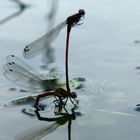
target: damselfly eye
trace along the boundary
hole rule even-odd
[[[10,62],[7,64],[11,65],[16,63],[15,62]]]

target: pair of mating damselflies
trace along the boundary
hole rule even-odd
[[[40,98],[47,96],[53,96],[51,95],[58,97],[61,101],[66,98],[66,102],[69,96],[71,101],[72,101],[71,98],[75,99],[77,97],[76,93],[70,91],[69,83],[68,68],[68,55],[69,43],[69,39],[71,28],[75,26],[80,25],[79,21],[84,17],[85,13],[85,11],[81,9],[77,13],[71,16],[70,16],[64,21],[58,25],[49,32],[43,36],[38,39],[34,41],[24,48],[24,50],[23,54],[25,58],[32,58],[41,52],[41,51],[44,47],[43,43],[44,44],[45,43],[49,45],[56,37],[62,29],[66,26],[67,26],[66,48],[65,55],[65,63],[66,83],[66,89],[68,90],[61,89],[63,88],[55,89],[58,87],[53,86],[52,88],[51,85],[55,85],[56,84],[51,84],[52,82],[54,83],[56,79],[48,80],[43,80],[38,76],[34,74],[30,71],[33,69],[23,63],[21,65],[21,60],[20,60],[16,57],[13,55],[12,55],[8,58],[8,62],[4,67],[5,70],[4,75],[9,79],[13,81],[22,81],[38,88],[43,87],[44,89],[44,91],[50,91],[37,96],[34,107],[35,106],[37,109],[38,103]],[[30,68],[31,70],[28,69]]]

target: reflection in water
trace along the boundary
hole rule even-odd
[[[139,112],[140,112],[140,104],[137,104],[135,110]]]
[[[49,12],[47,16],[48,20],[48,27],[47,27],[49,30],[53,28],[55,22],[55,18],[58,7],[58,4],[59,0],[51,0],[51,7]]]
[[[71,109],[72,113],[71,114],[66,111],[66,113],[59,113],[59,115],[62,115],[60,117],[56,118],[51,118],[41,117],[41,116],[37,110],[36,113],[36,114],[39,120],[42,121],[49,121],[47,122],[55,121],[51,127],[50,128],[51,132],[52,132],[59,126],[66,124],[68,121],[68,140],[71,140],[71,130],[72,120],[75,120],[76,119],[76,115],[74,111],[74,108]],[[54,127],[55,124],[56,127]]]
[[[136,70],[140,70],[140,66],[136,66]]]
[[[43,52],[42,59],[42,69],[46,70],[48,68],[49,64],[53,63],[54,61],[54,57],[53,55],[54,51],[50,43],[47,43],[47,40],[44,44],[44,46],[48,46],[43,48],[45,48]],[[48,25],[47,26],[48,31],[52,29],[54,25],[55,21],[55,18],[58,6],[58,0],[52,0],[50,6],[51,7],[49,12],[47,16]]]
[[[51,45],[49,44],[48,43],[46,48],[45,46],[42,56],[42,63],[41,68],[44,70],[48,69],[50,64],[54,62],[54,54],[53,56],[54,51]],[[46,42],[44,45],[46,46]]]
[[[19,0],[11,0],[11,1],[16,3],[18,5],[19,9],[18,11],[8,16],[1,20],[0,19],[0,24],[3,24],[16,17],[20,15],[27,7],[27,5],[26,5]]]
[[[136,44],[140,44],[140,40],[134,40],[133,43]]]
[[[52,125],[46,126],[48,125],[43,125],[39,126],[29,129],[28,129],[21,133],[17,135],[15,139],[18,140],[39,140],[49,134],[53,132],[59,127],[66,124],[68,121],[68,140],[71,140],[71,130],[72,120],[75,120],[76,118],[76,114],[78,115],[81,113],[75,112],[76,107],[75,105],[72,109],[71,107],[71,113],[69,113],[64,107],[65,112],[61,112],[60,110],[59,114],[57,111],[57,114],[59,117],[52,118],[42,117],[39,111],[37,110],[35,110],[36,115],[39,120],[41,121],[54,122],[50,124]]]

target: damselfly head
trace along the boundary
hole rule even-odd
[[[10,62],[8,63],[9,65],[16,64],[14,62]]]
[[[73,15],[68,17],[67,19],[67,23],[69,27],[72,27],[77,26],[82,24],[77,22],[81,21],[82,18],[84,18],[85,12],[83,9],[81,9],[78,11],[79,12]]]
[[[78,11],[80,15],[84,16],[85,15],[85,11],[83,9],[79,9],[79,11]]]
[[[77,94],[74,92],[72,92],[70,93],[72,98],[77,98]]]
[[[76,115],[75,114],[71,114],[70,116],[69,114],[70,119],[75,120],[76,119]]]

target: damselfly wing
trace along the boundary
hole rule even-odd
[[[23,55],[24,57],[29,59],[34,57],[35,56],[39,54],[44,47],[47,47],[47,43],[49,45],[57,36],[62,29],[66,26],[66,21],[65,21],[61,23],[54,28],[46,34],[41,37],[38,39],[34,41],[28,45],[24,48]],[[43,45],[46,44],[46,46]]]
[[[20,59],[17,57],[13,55],[11,55],[7,57],[7,62],[4,66],[3,69],[4,67],[4,76],[9,80],[16,83],[17,84],[18,84],[25,87],[26,88],[31,91],[37,92],[40,91],[44,91],[53,90],[54,87],[55,89],[55,81],[56,83],[57,79],[52,79],[42,80],[39,76],[39,75],[32,67],[28,65]]]

